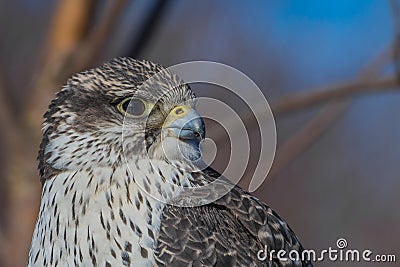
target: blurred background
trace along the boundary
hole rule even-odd
[[[375,253],[396,254],[399,261],[400,214],[398,207],[400,200],[400,104],[398,63],[400,32],[399,3],[395,1],[372,0],[290,1],[220,1],[70,0],[16,0],[0,2],[0,251],[0,266],[25,266],[30,242],[39,207],[41,188],[37,171],[36,153],[39,145],[42,116],[54,95],[73,73],[98,65],[116,56],[127,56],[154,61],[165,66],[192,60],[210,60],[227,64],[243,72],[256,82],[270,103],[276,120],[278,143],[276,158],[268,178],[255,194],[275,209],[292,227],[306,248],[319,250],[335,247],[337,238],[346,238],[350,248],[369,249]],[[249,130],[253,148],[260,142],[256,123],[245,107],[239,103],[237,109]],[[335,263],[324,261],[315,266],[365,266],[365,263]],[[250,177],[257,160],[257,151],[252,154],[246,177]],[[226,152],[223,138],[219,138],[223,148],[217,156],[216,169],[222,168],[218,161]],[[205,94],[204,86],[192,86],[199,95]],[[219,92],[219,97],[232,104],[231,96]],[[217,128],[210,127],[209,135],[218,135]],[[384,266],[398,266],[398,263],[375,263]],[[240,184],[246,188],[249,179],[243,179]]]

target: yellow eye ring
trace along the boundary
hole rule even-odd
[[[147,113],[149,106],[148,104],[141,99],[137,98],[129,97],[130,98],[126,98],[120,102],[117,106],[118,111],[125,116],[136,118],[137,118],[141,117]]]

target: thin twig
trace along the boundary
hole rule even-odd
[[[363,80],[334,85],[326,88],[311,90],[311,93],[298,95],[288,96],[271,105],[271,109],[276,117],[290,113],[303,110],[306,108],[318,105],[339,101],[348,98],[363,94],[382,93],[392,90],[396,90],[400,87],[394,77],[388,77],[380,80],[372,81]],[[247,113],[243,115],[242,120],[248,122],[247,127],[252,128],[259,126],[253,118],[253,113]],[[229,120],[227,117],[225,124],[230,125],[235,124],[236,119]],[[262,119],[265,114],[260,113],[260,119]],[[223,138],[222,133],[221,136],[217,135],[216,138]],[[255,110],[259,109],[256,105]],[[324,114],[326,114],[325,110]]]
[[[395,44],[392,44],[381,50],[381,52],[378,52],[376,56],[365,64],[362,68],[359,73],[359,79],[363,80],[364,79],[369,79],[372,77],[376,77],[380,74],[382,74],[390,61],[392,60],[395,47]]]
[[[165,0],[159,0],[155,3],[151,12],[149,13],[141,27],[137,37],[135,43],[132,47],[128,53],[131,57],[138,58],[141,53],[143,49],[146,45],[150,39],[153,33],[161,18],[163,13],[166,9],[168,4],[171,4],[172,0],[167,1]]]
[[[273,111],[275,116],[281,115],[296,111],[300,111],[308,107],[327,104],[296,133],[287,141],[278,147],[274,163],[268,177],[274,177],[295,159],[305,151],[324,133],[330,128],[347,109],[351,103],[351,97],[362,94],[386,92],[390,90],[398,89],[399,85],[395,77],[387,77],[379,80],[375,80],[391,60],[393,46],[389,46],[376,55],[365,67],[360,70],[358,79],[352,82],[345,83],[314,90],[309,93],[287,97],[271,105]],[[246,127],[251,128],[258,127],[257,123],[253,118],[253,113],[243,115],[242,120],[249,122]],[[233,124],[236,122],[227,120],[225,124]],[[216,135],[216,139],[224,137],[221,135]],[[250,181],[242,181],[243,185]]]
[[[342,116],[351,104],[351,99],[335,102],[329,102],[327,106],[316,114],[308,123],[286,142],[278,148],[275,161],[270,173],[269,177],[274,177],[297,157],[306,151],[321,135],[327,131],[340,116]],[[378,64],[367,64],[359,73],[359,77],[367,87],[361,87],[354,86],[355,83],[345,86],[345,90],[341,88],[335,90],[339,91],[341,96],[348,95],[353,95],[360,92],[367,91],[369,92],[376,87],[387,89],[388,88],[396,88],[399,86],[395,78],[388,78],[380,80],[375,80],[379,75],[382,68],[390,62],[387,51],[393,47],[389,46],[372,59],[370,62],[375,62]],[[331,99],[324,94],[322,98],[319,93],[319,97],[311,97],[305,99],[323,99],[327,102]],[[323,93],[333,95],[337,98],[337,93],[333,94],[331,89],[327,91],[330,93]],[[312,100],[307,103],[314,103]],[[348,94],[344,93],[350,91]]]
[[[330,126],[334,124],[347,109],[351,102],[349,101],[341,101],[338,103],[330,104],[325,107],[319,112],[288,140],[284,144],[280,146],[276,155],[273,165],[269,174],[270,177],[274,177],[290,163],[300,155],[316,141]]]
[[[393,53],[393,57],[396,74],[397,79],[400,83],[400,9],[399,4],[397,0],[392,0],[391,3],[393,18],[393,19],[395,42]]]
[[[389,90],[398,89],[398,84],[396,79],[392,77],[389,77],[384,79],[371,81],[365,80],[355,81],[332,86],[319,90],[315,90],[310,93],[305,93],[298,95],[284,97],[276,103],[272,105],[272,109],[275,115],[278,116],[283,114],[305,109],[306,108],[332,101],[336,101],[344,98],[351,97],[357,94],[366,93],[372,93],[385,92]]]

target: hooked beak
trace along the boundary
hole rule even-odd
[[[167,131],[167,136],[175,137],[183,141],[194,141],[199,142],[205,138],[205,129],[204,122],[200,115],[196,110],[189,106],[178,106],[172,109],[165,120],[162,128]]]

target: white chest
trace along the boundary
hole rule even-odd
[[[92,171],[83,171],[63,172],[44,184],[39,217],[34,233],[29,258],[29,266],[64,266],[152,266],[154,262],[153,252],[156,245],[156,239],[160,225],[160,217],[164,204],[145,193],[138,185],[142,185],[144,178],[151,182],[146,184],[152,191],[157,192],[160,185],[153,180],[159,179],[159,175],[154,176],[154,169],[150,172],[136,170],[132,170],[133,177],[124,166],[116,169],[108,168],[98,168]],[[167,192],[173,194],[178,192]]]

